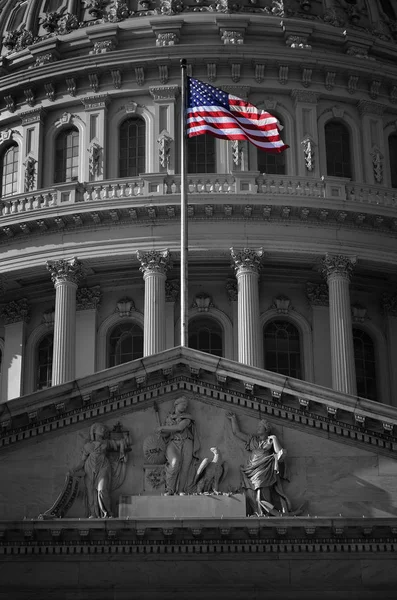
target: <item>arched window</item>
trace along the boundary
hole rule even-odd
[[[119,148],[119,177],[134,177],[145,172],[145,152],[146,130],[144,120],[138,117],[132,117],[122,122],[120,127]]]
[[[195,349],[218,356],[223,356],[223,338],[221,326],[214,319],[203,317],[198,317],[189,322],[188,333],[188,344],[190,348]]]
[[[395,133],[390,135],[388,140],[389,146],[389,159],[390,163],[391,185],[393,188],[397,188],[397,134]]]
[[[45,389],[52,386],[52,376],[53,354],[53,331],[44,336],[38,344],[36,352],[36,390]]]
[[[5,150],[2,156],[0,168],[1,170],[1,197],[9,196],[18,192],[18,174],[19,152],[19,148],[17,144],[13,144]]]
[[[291,323],[287,321],[275,320],[267,324],[264,329],[264,343],[265,369],[287,376],[300,379],[302,375],[301,364],[300,337],[298,329]]]
[[[357,390],[357,394],[361,397],[377,401],[376,365],[375,356],[375,346],[371,337],[364,331],[358,328],[353,328],[353,334],[354,354],[356,374]]]
[[[285,152],[277,154],[270,153],[257,149],[257,168],[261,173],[266,174],[270,174],[281,175],[286,174],[286,156]],[[279,120],[281,125],[280,118]]]
[[[325,126],[325,141],[326,149],[327,171],[327,175],[337,177],[352,178],[350,142],[350,135],[346,126],[342,123],[338,121],[330,121]]]
[[[79,158],[79,131],[75,128],[71,128],[61,132],[56,138],[55,147],[55,167],[54,182],[57,183],[69,182],[78,180]]]
[[[143,357],[143,330],[138,324],[129,321],[116,325],[111,331],[108,338],[108,366],[111,367],[119,365]]]
[[[187,158],[188,164],[187,169],[189,174],[204,173],[216,173],[216,160],[215,139],[212,135],[203,134],[187,139]]]

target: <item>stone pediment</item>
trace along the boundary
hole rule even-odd
[[[147,409],[155,403],[160,404],[185,394],[201,402],[254,417],[270,419],[273,424],[303,431],[309,434],[394,457],[397,447],[397,408],[361,398],[354,397],[304,381],[294,379],[187,348],[178,347],[161,353],[105,370],[78,380],[18,398],[2,405],[0,416],[0,452],[6,452],[13,447],[26,444],[33,440],[36,444],[41,437],[57,435],[71,428],[85,428],[95,421]]]

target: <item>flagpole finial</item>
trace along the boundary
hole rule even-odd
[[[187,60],[183,58],[184,59],[180,59],[180,65],[182,69],[188,68],[187,67]]]

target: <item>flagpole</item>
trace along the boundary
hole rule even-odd
[[[188,231],[187,208],[187,170],[186,166],[187,158],[186,129],[186,97],[187,77],[186,75],[187,63],[186,59],[181,59],[180,63],[181,69],[181,255],[180,288],[180,312],[181,334],[180,346],[185,347],[188,345],[187,333],[188,329]]]

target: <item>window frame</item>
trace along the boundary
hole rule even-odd
[[[202,314],[202,312],[189,319],[188,325],[188,347],[194,350],[198,350],[221,358],[225,356],[225,340],[224,329],[221,323],[215,318],[207,313]],[[216,334],[220,336],[221,346],[221,354],[215,354],[206,350],[202,350],[199,348],[193,348],[190,345],[190,338],[192,334],[190,331],[191,326],[196,323],[201,321],[206,322],[212,322],[220,330]]]
[[[21,149],[19,144],[14,139],[1,149],[0,161],[0,198],[9,198],[14,195],[20,193],[21,164]],[[12,163],[16,165],[16,170],[12,172],[15,176],[15,180],[13,180],[13,184],[15,183],[16,190],[11,192],[7,194],[3,194],[3,187],[4,165],[4,161],[6,154],[12,149],[17,150],[17,160],[13,159]]]
[[[277,316],[279,317],[270,319],[263,325],[262,331],[263,349],[263,353],[264,369],[277,373],[288,378],[291,377],[301,380],[304,380],[304,371],[303,352],[302,333],[297,325],[289,319],[283,318],[279,315]],[[284,323],[295,329],[298,335],[299,351],[299,367],[300,375],[299,377],[289,374],[281,373],[277,371],[269,369],[266,363],[266,342],[265,337],[266,329],[270,327],[273,323]],[[292,354],[288,351],[288,357]],[[288,362],[290,363],[290,358],[288,358]]]
[[[139,115],[126,116],[118,125],[117,168],[118,178],[135,178],[147,172],[146,148],[147,132],[147,127],[145,119]],[[138,122],[142,125],[143,131],[143,143],[141,147],[143,151],[143,156],[139,156],[139,143],[136,148],[137,152],[136,164],[137,174],[130,174],[122,175],[121,162],[121,149],[122,138],[121,133],[125,124],[133,121]],[[143,160],[143,168],[141,171],[139,161]],[[128,145],[126,150],[130,151],[130,146]],[[128,154],[127,159],[128,163],[130,159]],[[131,140],[127,135],[127,141]]]

